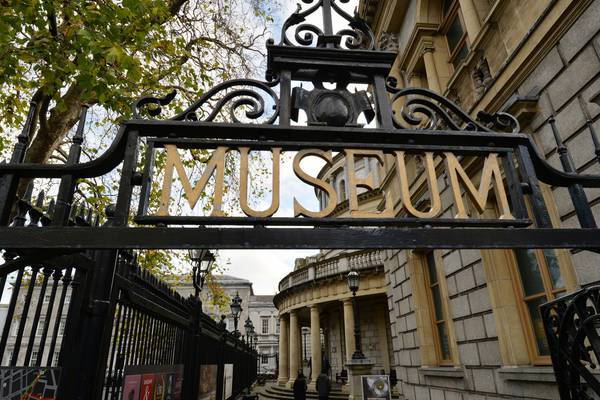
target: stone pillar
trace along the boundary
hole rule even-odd
[[[473,43],[479,33],[481,29],[481,24],[473,0],[459,0],[460,7],[470,44]]]
[[[348,376],[349,396],[349,400],[363,400],[362,391],[361,375],[370,375],[372,372],[372,368],[375,363],[369,359],[359,359],[357,360],[351,360],[346,364],[348,369]]]
[[[284,385],[288,382],[289,378],[289,366],[288,362],[289,350],[289,340],[287,319],[284,315],[280,315],[280,325],[279,348],[279,355],[278,378],[278,385]]]
[[[345,346],[346,354],[346,361],[350,361],[355,350],[354,323],[354,316],[352,302],[352,298],[347,299],[343,300],[344,327]]]
[[[441,87],[437,70],[435,64],[433,53],[433,48],[428,48],[424,50],[423,56],[427,78],[428,88],[436,93],[441,94]]]
[[[288,387],[292,387],[294,382],[298,375],[300,369],[299,360],[300,360],[299,347],[300,342],[299,339],[299,331],[298,318],[296,310],[292,310],[290,313],[290,325],[289,330],[290,334],[289,341],[289,380],[287,384]]]
[[[316,390],[316,380],[321,371],[322,365],[321,361],[322,361],[320,337],[320,315],[318,306],[314,305],[310,307],[310,318],[311,326],[310,324],[311,356],[311,381],[309,386],[312,390]]]

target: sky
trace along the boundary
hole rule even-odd
[[[312,250],[219,250],[219,262],[226,267],[226,274],[248,279],[252,282],[255,294],[273,294],[277,291],[279,281],[293,270],[294,262],[296,258],[309,256],[318,253],[318,249]],[[305,184],[294,176],[291,166],[291,158],[294,154],[288,154],[286,162],[282,165],[281,176],[281,183],[280,209],[274,216],[292,216],[293,196],[306,208],[313,210],[318,210],[318,203],[314,193],[314,188]],[[279,44],[281,25],[290,14],[295,11],[297,2],[290,0],[280,0],[282,6],[277,9],[278,14],[274,16],[275,23],[271,29],[271,37]],[[304,170],[315,177],[323,165],[321,161],[311,157],[304,160],[301,165]],[[312,17],[307,18],[307,22],[321,26],[321,15],[317,13]],[[337,18],[334,12],[334,32],[344,27],[341,18]],[[351,14],[358,1],[340,5]],[[288,31],[288,37],[293,37],[293,28]],[[303,10],[313,5],[302,4]],[[270,203],[270,196],[265,199]]]

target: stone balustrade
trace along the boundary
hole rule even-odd
[[[383,250],[361,250],[349,253],[344,253],[336,257],[319,261],[308,265],[298,270],[292,272],[282,279],[279,284],[279,290],[280,292],[312,280],[322,279],[345,273],[351,270],[358,270],[377,267],[383,265]]]

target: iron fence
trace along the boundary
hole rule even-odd
[[[124,373],[127,366],[181,365],[183,369],[183,398],[198,395],[201,364],[217,365],[221,374],[216,387],[218,398],[222,398],[224,364],[232,364],[234,380],[230,394],[233,398],[256,379],[256,352],[202,312],[201,302],[194,298],[184,298],[151,273],[141,268],[134,252],[125,250],[72,252],[27,252],[18,254],[10,249],[3,249],[5,262],[0,270],[0,294],[9,297],[6,313],[6,321],[0,336],[0,365],[14,370],[26,368],[54,368],[59,371],[58,398],[79,399],[121,399]],[[46,206],[43,191],[38,195],[35,204],[30,202],[33,185],[29,184],[24,197],[19,200],[11,225],[35,228],[52,224],[57,213],[56,202],[51,200]],[[65,222],[75,228],[81,226],[97,226],[102,218],[80,207],[73,207]],[[1,398],[11,398],[17,392],[10,392],[6,385]]]

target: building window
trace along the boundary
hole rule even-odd
[[[441,27],[441,31],[445,35],[449,54],[449,62],[453,65],[455,69],[462,63],[468,54],[467,36],[466,31],[460,10],[458,0],[445,0],[443,8],[444,16],[444,20]]]
[[[518,284],[517,292],[519,293],[523,311],[526,316],[527,334],[530,345],[532,358],[534,363],[549,363],[549,350],[544,331],[543,323],[539,309],[539,306],[565,293],[566,289],[560,270],[559,264],[554,249],[540,250],[522,249],[524,250],[515,250],[516,266],[516,273]]]
[[[263,317],[262,319],[261,317],[262,334],[268,334],[269,332],[269,318],[267,317]]]
[[[452,360],[448,328],[448,318],[445,310],[443,306],[443,300],[434,252],[430,252],[425,255],[426,277],[431,316],[433,324],[433,331],[438,359],[440,364],[452,364]]]
[[[266,355],[261,355],[261,364],[268,364],[268,356]]]
[[[44,303],[49,303],[50,301],[51,295],[47,294],[45,295],[44,296]]]
[[[64,318],[63,318],[60,320],[58,334],[59,336],[63,336],[65,331],[65,326],[66,322]]]
[[[36,331],[36,336],[41,336],[43,333],[45,322],[46,321],[42,318],[40,318],[38,322],[38,323]]]
[[[347,198],[346,190],[345,181],[344,179],[341,179],[339,183],[339,191],[338,189],[340,199],[339,202],[342,202],[346,200]]]
[[[60,353],[58,350],[56,353],[55,351],[52,362],[52,366],[58,366],[58,364]]]
[[[37,363],[38,357],[38,352],[39,351],[35,350],[33,352],[32,350],[31,359],[29,365],[35,365]]]
[[[276,333],[279,334],[280,332],[280,321],[278,317],[276,320]]]
[[[6,350],[8,355],[7,359],[7,363],[6,365],[10,366],[12,361],[13,355],[13,348],[7,348],[7,350]]]

